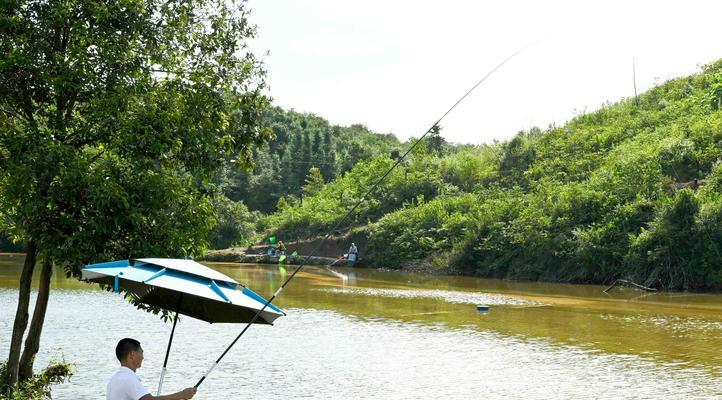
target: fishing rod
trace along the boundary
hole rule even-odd
[[[441,117],[437,119],[421,137],[415,141],[411,147],[400,157],[396,161],[386,172],[345,215],[333,228],[329,230],[319,243],[315,246],[309,255],[305,257],[299,265],[260,309],[237,336],[223,352],[194,386],[197,389],[236,343],[257,319],[260,315],[278,296],[286,286],[305,265],[309,259],[316,255],[321,247],[330,237],[353,213],[368,197],[375,192],[377,188],[387,177],[405,158],[433,129],[473,91],[490,76],[514,57],[531,45],[526,45],[507,57],[490,71],[473,86],[446,111]]]

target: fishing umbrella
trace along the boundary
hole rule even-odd
[[[152,258],[143,258],[108,262],[89,265],[82,269],[81,279],[90,282],[96,282],[112,286],[117,294],[122,289],[140,303],[176,312],[158,388],[160,395],[178,315],[182,314],[211,323],[249,323],[259,311],[263,309],[254,323],[271,324],[279,317],[285,315],[281,310],[270,304],[264,309],[265,299],[233,279],[212,269],[191,260]]]

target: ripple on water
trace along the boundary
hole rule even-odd
[[[722,336],[722,321],[713,321],[692,317],[687,317],[672,315],[624,315],[602,314],[600,318],[608,320],[615,320],[627,323],[632,323],[652,326],[657,329],[663,329],[681,333],[692,332],[702,332],[708,335]]]
[[[446,302],[458,304],[477,304],[494,305],[517,306],[539,306],[544,304],[539,302],[511,297],[506,295],[488,293],[455,291],[437,290],[415,290],[393,289],[367,288],[323,288],[316,290],[334,293],[359,295],[381,297],[406,298],[425,298],[438,299]]]

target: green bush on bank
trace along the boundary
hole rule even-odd
[[[6,372],[6,362],[0,363],[0,400],[52,400],[50,389],[52,385],[63,383],[73,376],[72,367],[69,363],[62,361],[54,361],[49,364],[49,366],[29,380],[23,381],[11,389],[5,382]]]
[[[241,201],[236,202],[229,199],[223,194],[219,194],[212,199],[213,210],[216,216],[216,222],[208,237],[209,244],[211,249],[223,249],[235,246],[244,246],[252,243],[256,237],[255,228],[261,214],[256,211],[249,211],[246,205]]]
[[[366,252],[366,256],[372,264],[393,268],[398,267],[405,261],[425,258],[434,253],[451,249],[456,238],[464,235],[470,227],[472,215],[471,211],[479,201],[472,193],[458,196],[446,197],[438,197],[426,203],[422,196],[402,209],[385,215],[377,222],[371,225]]]

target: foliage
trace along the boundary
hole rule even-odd
[[[0,234],[0,252],[24,252],[24,248],[22,243],[13,243],[7,236]]]
[[[260,216],[259,212],[250,212],[243,202],[235,202],[220,194],[213,198],[212,202],[214,213],[217,217],[217,221],[210,233],[208,238],[211,249],[224,249],[236,245],[247,245],[252,243],[255,236],[255,230],[256,224]]]
[[[449,146],[445,140],[441,135],[441,127],[438,125],[434,125],[430,130],[428,136],[426,140],[428,144],[427,151],[431,154],[444,155],[448,150]]]
[[[436,252],[450,250],[456,238],[463,236],[471,224],[472,213],[470,212],[478,201],[476,196],[469,194],[463,196],[443,197],[438,197],[426,203],[421,195],[417,200],[394,212],[386,214],[371,226],[366,252],[370,263],[387,267],[399,267],[404,260],[422,259]]]
[[[4,362],[0,363],[0,400],[51,400],[50,389],[52,385],[63,383],[70,379],[73,374],[72,367],[69,363],[62,361],[52,361],[45,369],[31,379],[21,382],[11,390],[3,380],[6,375],[6,371],[7,364]]]
[[[150,254],[158,256],[190,256],[202,253],[212,224],[213,210],[210,201],[209,180],[230,154],[236,156],[242,163],[250,160],[252,147],[268,137],[257,128],[267,100],[263,95],[264,73],[252,54],[245,52],[244,38],[253,36],[255,28],[248,23],[243,3],[196,0],[183,3],[119,1],[114,3],[21,1],[6,3],[0,23],[0,111],[0,195],[3,231],[17,239],[37,242],[42,252],[62,264],[74,266],[95,260]]]
[[[221,183],[225,195],[235,201],[243,201],[252,210],[257,210],[267,213],[272,212],[279,199],[285,196],[299,197],[302,193],[302,188],[306,183],[306,179],[311,169],[317,169],[326,182],[341,176],[358,163],[382,155],[388,155],[401,145],[395,136],[375,134],[362,125],[352,125],[347,127],[332,125],[326,120],[313,114],[299,113],[292,110],[285,111],[278,107],[272,107],[264,113],[262,123],[273,132],[274,139],[265,145],[255,148],[253,155],[254,167],[248,170],[229,168],[222,175]]]
[[[467,149],[462,150],[454,154],[441,158],[440,163],[440,174],[443,181],[458,188],[464,192],[468,193],[485,186],[494,181],[498,176],[498,171],[499,163],[493,147],[489,146],[480,146],[479,148]]]
[[[311,167],[305,180],[302,189],[303,195],[307,197],[312,196],[320,192],[323,188],[325,182],[323,177],[319,169],[315,167]]]
[[[695,282],[699,266],[695,262],[695,243],[698,238],[695,231],[695,221],[699,208],[699,204],[690,189],[685,189],[676,193],[674,197],[669,199],[653,220],[648,229],[643,229],[641,233],[632,240],[628,256],[628,263],[634,266],[634,276],[640,281],[647,285],[654,285],[670,288],[680,288],[687,289],[691,286],[700,286]]]
[[[326,185],[313,195],[304,197],[302,202],[295,198],[279,202],[278,212],[265,218],[261,225],[262,229],[269,229],[283,234],[285,238],[291,239],[315,236],[335,226],[393,164],[395,162],[386,156],[381,156],[366,162],[360,162],[340,178]],[[378,191],[360,204],[349,217],[347,224],[356,224],[374,220],[402,206],[406,203],[415,201],[418,197],[430,199],[436,196],[440,189],[440,182],[437,174],[428,172],[428,159],[421,157],[417,161],[397,169],[378,187]]]

